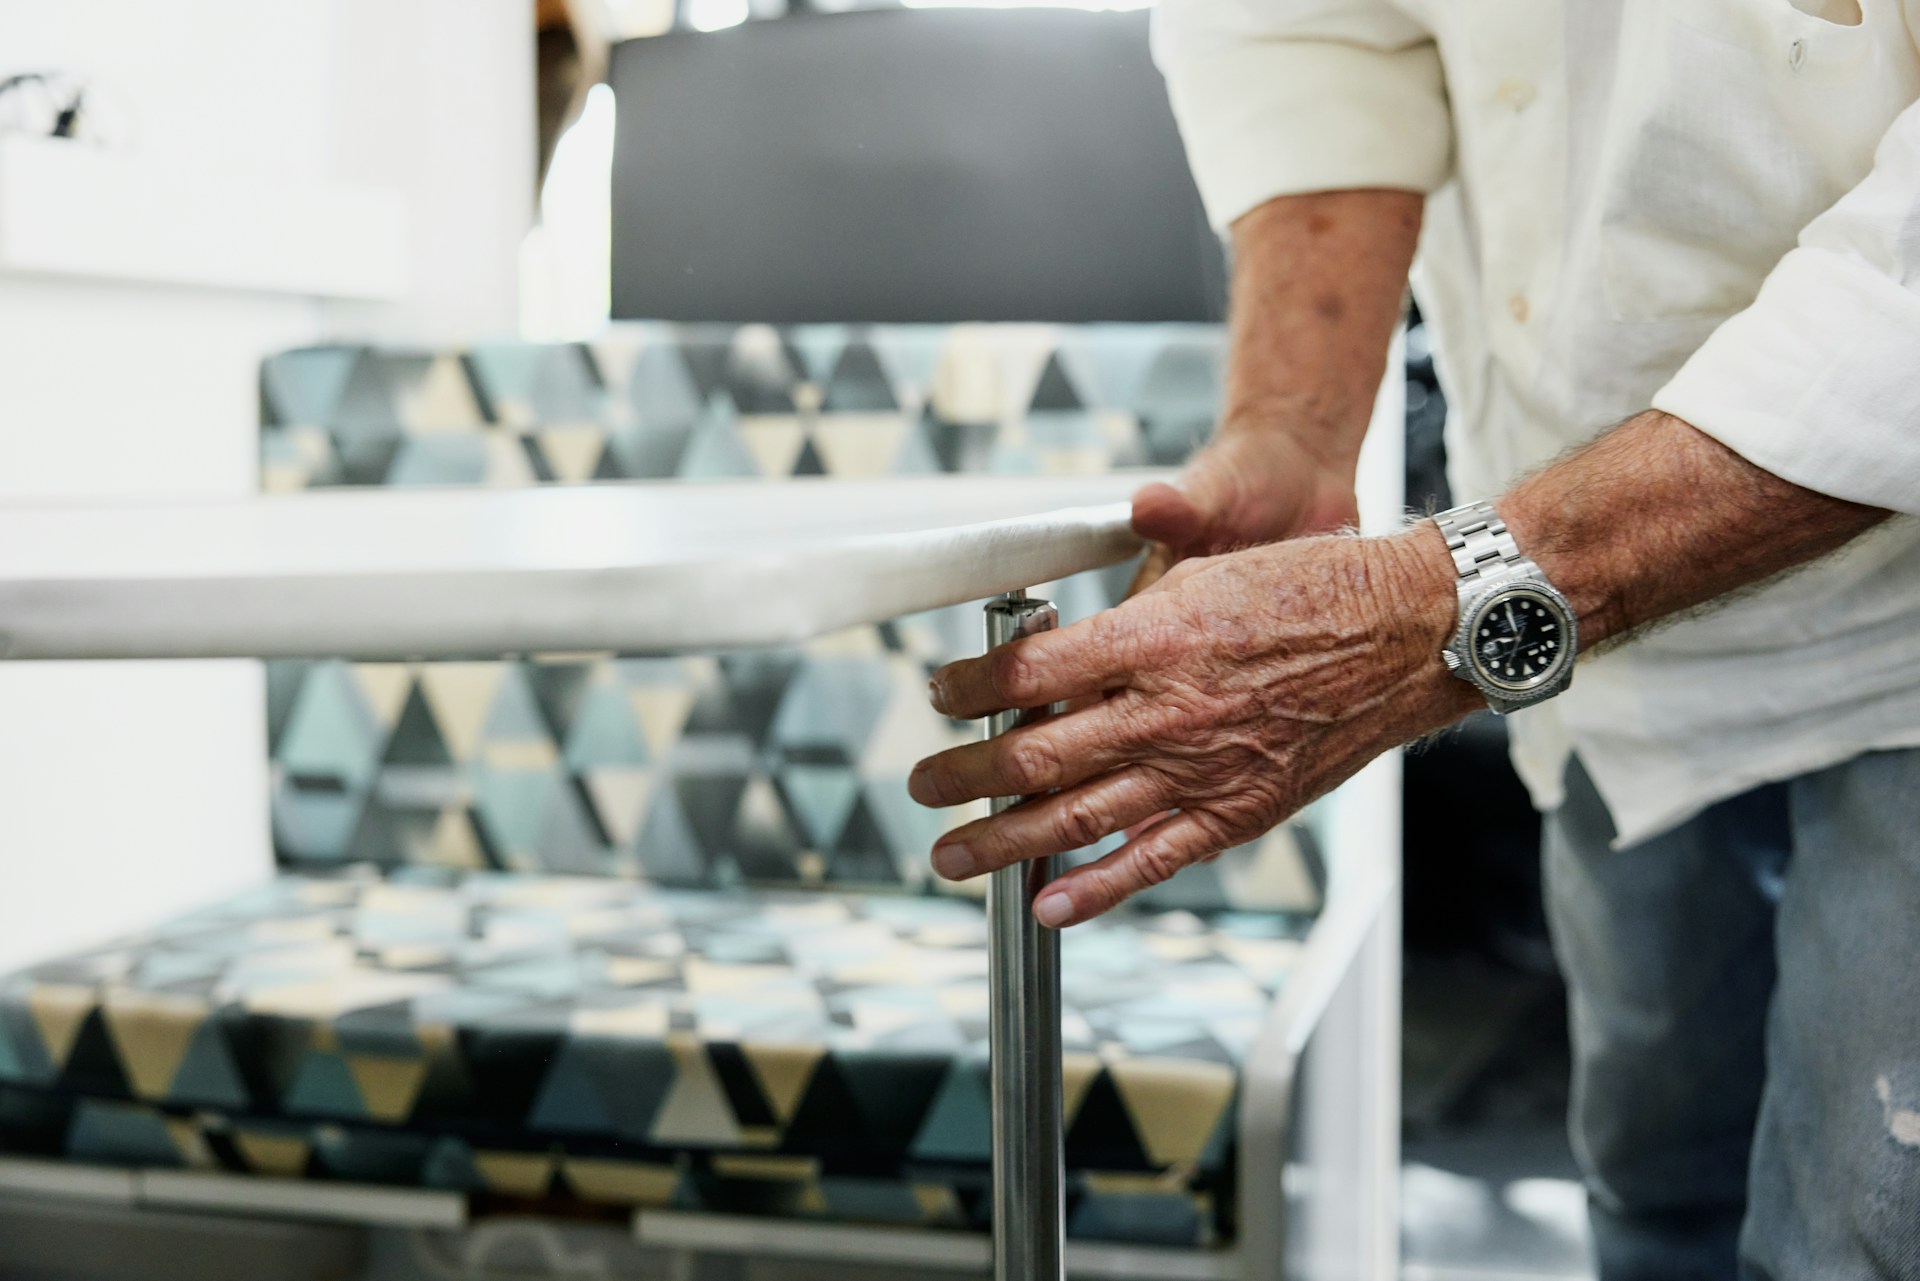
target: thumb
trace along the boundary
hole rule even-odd
[[[1205,517],[1188,494],[1169,484],[1156,482],[1144,486],[1133,497],[1132,528],[1144,539],[1182,549],[1199,539],[1205,528]]]

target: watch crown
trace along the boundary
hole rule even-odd
[[[1450,673],[1456,673],[1460,670],[1461,660],[1459,656],[1451,650],[1443,650],[1441,656],[1443,663]]]

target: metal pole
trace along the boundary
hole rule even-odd
[[[1064,1152],[1059,935],[1036,924],[1031,911],[1036,893],[1053,877],[1055,860],[1049,856],[992,873],[988,893],[994,1269],[996,1281],[1059,1281],[1063,1276],[1064,1216]],[[986,605],[986,637],[989,648],[1057,625],[1055,607],[1017,590]],[[1046,714],[1036,710],[996,713],[987,724],[988,737],[997,736]],[[1021,798],[998,798],[990,804],[995,814],[1017,805]]]

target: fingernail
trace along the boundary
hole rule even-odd
[[[962,880],[974,875],[977,867],[973,852],[963,843],[955,842],[936,846],[932,852],[932,861],[934,868],[939,875],[950,880]]]
[[[1045,895],[1035,902],[1033,911],[1036,918],[1041,924],[1049,928],[1059,928],[1067,924],[1073,917],[1073,905],[1069,896],[1064,892],[1056,891]]]
[[[940,676],[937,674],[929,680],[929,701],[934,710],[943,714],[947,711],[945,696],[944,684]]]

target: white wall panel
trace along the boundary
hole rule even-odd
[[[406,295],[390,303],[329,303],[281,292],[77,280],[0,272],[0,502],[83,496],[234,494],[254,487],[258,360],[274,349],[337,338],[437,341],[511,334],[516,318],[516,250],[533,208],[532,28],[526,0],[59,0],[0,0],[0,73],[62,69],[98,87],[121,146],[184,171],[385,187],[403,196],[409,228]],[[254,663],[0,665],[0,967],[134,927],[269,874],[262,679]],[[134,226],[140,209],[119,211]]]

